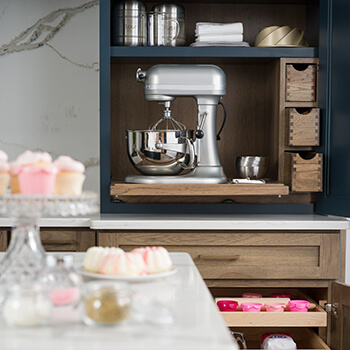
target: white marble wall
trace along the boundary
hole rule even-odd
[[[83,162],[87,167],[85,189],[98,191],[99,185],[99,36],[99,0],[0,0],[0,148],[7,152],[11,160],[27,149],[48,151],[55,159],[58,155],[66,154]]]

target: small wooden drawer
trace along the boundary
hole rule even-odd
[[[323,179],[322,172],[323,162],[323,158],[322,154],[318,153],[309,152],[305,153],[290,153],[286,152],[285,155],[287,157],[286,166],[286,182],[291,186],[291,191],[300,192],[322,192],[323,186]]]
[[[306,109],[296,108],[287,108],[287,116],[288,120],[287,124],[288,130],[287,144],[290,146],[319,146],[319,129],[320,113],[319,108]]]
[[[286,64],[286,102],[313,102],[317,101],[317,64],[298,64]]]
[[[47,251],[69,251],[74,252],[85,251],[91,246],[96,245],[95,231],[83,230],[74,230],[64,229],[66,230],[58,229],[41,229],[40,234],[43,247]]]

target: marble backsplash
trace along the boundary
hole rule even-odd
[[[35,151],[47,151],[55,158],[60,155],[66,154],[84,163],[86,167],[86,181],[83,189],[98,191],[99,187],[99,1],[65,0],[0,0],[0,148],[9,154],[10,161],[27,149]]]

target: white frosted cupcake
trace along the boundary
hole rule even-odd
[[[83,185],[85,178],[84,171],[85,173],[85,166],[80,162],[75,160],[68,156],[60,156],[52,163],[59,169],[59,173],[57,174],[54,191],[53,193],[61,195],[63,194],[70,195],[81,195]]]
[[[8,163],[8,157],[6,153],[4,151],[0,150],[0,195],[4,195],[6,193],[9,183],[10,177],[9,173],[10,167]]]

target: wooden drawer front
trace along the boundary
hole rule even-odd
[[[286,64],[286,101],[289,102],[315,102],[317,89],[316,90],[317,76],[317,64]]]
[[[171,252],[188,252],[196,264],[203,277],[207,279],[339,279],[339,268],[338,259],[334,259],[334,256],[339,256],[339,235],[334,233],[202,233],[195,232],[187,233],[180,232],[176,233],[138,233],[134,232],[106,233],[100,232],[98,236],[98,244],[108,246],[119,246],[127,251],[137,247],[148,245],[163,245]]]
[[[289,146],[319,146],[319,108],[307,109],[301,109],[289,108],[287,110],[288,124],[288,134],[287,141]]]
[[[0,230],[0,251],[4,252],[5,251],[7,250],[8,242],[8,232],[5,230]]]
[[[291,191],[300,192],[322,192],[323,188],[323,178],[322,174],[323,160],[323,155],[319,153],[315,154],[311,154],[311,158],[303,158],[297,153],[286,153],[287,161],[287,171],[290,173],[286,177],[291,187]]]
[[[41,229],[40,234],[42,243],[46,251],[86,251],[90,247],[96,245],[95,235],[94,231],[63,230],[51,230]]]

